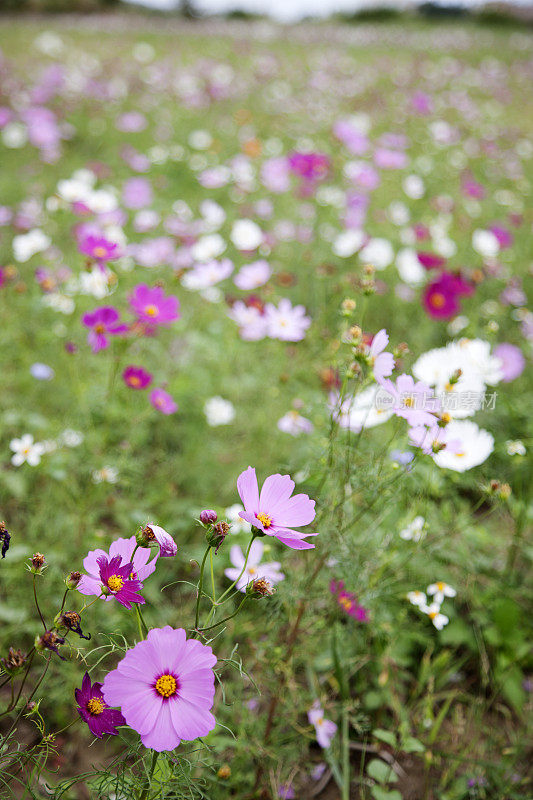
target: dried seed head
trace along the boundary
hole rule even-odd
[[[77,571],[71,571],[64,581],[69,589],[76,589],[80,582],[82,577],[81,572]]]
[[[5,671],[11,675],[14,675],[21,670],[26,662],[26,654],[19,649],[16,650],[10,646],[7,657],[0,659],[0,661]]]

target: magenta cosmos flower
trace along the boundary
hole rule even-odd
[[[177,297],[173,296],[166,296],[162,287],[155,287],[151,288],[145,284],[141,284],[135,287],[133,294],[129,297],[129,301],[132,308],[140,321],[152,325],[167,325],[180,318],[179,309],[179,301]]]
[[[368,613],[366,609],[358,603],[357,597],[352,593],[345,590],[343,581],[336,581],[332,580],[330,586],[330,592],[336,596],[337,602],[344,612],[353,618],[364,623],[368,621]]]
[[[151,405],[165,415],[169,415],[174,413],[178,410],[178,406],[170,394],[160,388],[154,388],[150,394],[149,398]]]
[[[447,319],[455,315],[460,309],[459,297],[473,294],[473,287],[465,281],[459,276],[452,273],[443,272],[438,279],[429,284],[425,289],[423,296],[423,304],[426,311],[431,317],[438,319]]]
[[[146,641],[140,642],[128,652],[117,668],[106,676],[102,686],[102,691],[105,701],[111,706],[119,706],[129,726],[139,733],[144,746],[159,752],[172,750],[180,744],[181,740],[190,741],[206,735],[215,727],[215,719],[211,712],[215,690],[213,668],[217,660],[211,648],[194,639],[187,640],[185,630],[166,627],[149,631]]]
[[[260,496],[255,470],[251,466],[237,478],[237,489],[245,510],[238,515],[264,534],[275,537],[288,546],[294,549],[312,549],[314,545],[303,540],[308,536],[315,536],[317,533],[302,533],[291,528],[309,524],[315,517],[315,501],[310,499],[307,494],[298,494],[291,497],[295,484],[289,475],[273,474],[264,481]]]
[[[124,369],[122,375],[123,379],[127,386],[136,390],[143,390],[149,386],[152,381],[153,376],[142,368],[141,366],[130,365]]]
[[[87,338],[88,344],[92,347],[93,352],[97,352],[109,346],[108,335],[116,335],[126,332],[129,326],[119,323],[119,312],[113,307],[101,307],[94,310],[83,315],[82,322],[86,327],[91,328]]]
[[[144,604],[145,600],[139,592],[143,584],[136,578],[132,576],[134,570],[131,562],[123,564],[121,556],[117,555],[110,560],[104,555],[97,558],[97,562],[99,569],[101,592],[105,595],[113,597],[122,605],[129,610],[133,603]]]
[[[79,243],[79,248],[80,252],[99,262],[106,262],[118,258],[120,254],[118,245],[102,237],[89,235]]]
[[[125,725],[126,722],[120,711],[109,707],[105,701],[101,690],[102,684],[97,682],[91,685],[89,674],[85,671],[81,689],[75,689],[75,697],[78,704],[77,710],[82,719],[86,722],[92,734],[100,739],[104,734],[117,735],[117,726]]]
[[[151,549],[144,547],[137,547],[136,537],[132,535],[129,539],[119,538],[112,543],[108,553],[101,549],[97,549],[89,552],[83,562],[83,566],[87,574],[83,575],[77,589],[82,595],[93,595],[100,596],[102,592],[102,583],[98,560],[103,558],[109,561],[118,556],[123,564],[132,564],[132,569],[128,579],[143,581],[154,572],[159,553],[150,561]],[[101,598],[107,600],[112,599],[113,595],[109,595]]]

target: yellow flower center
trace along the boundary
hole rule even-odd
[[[415,401],[413,397],[409,396],[410,397],[406,397],[404,401],[405,406],[409,407],[413,407],[415,405]]]
[[[271,526],[272,522],[272,518],[268,515],[264,513],[261,512],[256,515],[258,520],[260,521],[264,528],[268,528]]]
[[[93,252],[95,257],[99,258],[102,258],[106,256],[107,250],[102,246],[98,246],[96,247],[95,247]]]
[[[436,584],[439,591],[442,592],[446,584],[443,582],[440,581]]]
[[[105,333],[106,329],[104,325],[101,323],[100,323],[95,326],[95,331],[97,334],[101,334]]]
[[[436,292],[431,295],[430,300],[431,304],[436,308],[442,308],[445,304],[445,298],[442,293]]]
[[[249,567],[248,570],[249,574],[252,575],[256,574],[257,571],[255,567]]]
[[[431,620],[434,620],[438,614],[438,612],[436,611],[431,611],[433,612],[429,612],[428,615]]]
[[[152,304],[149,304],[144,308],[145,314],[151,317],[154,317],[158,315],[158,307]]]
[[[318,726],[322,726],[324,723],[324,718],[319,718],[316,723]]]
[[[350,599],[345,597],[343,597],[339,599],[339,600],[340,605],[348,612],[351,608],[352,603]]]
[[[169,674],[162,674],[158,679],[155,686],[157,692],[163,697],[167,698],[175,694],[177,690],[177,685],[176,680],[173,675]]]
[[[87,703],[86,707],[89,712],[93,715],[99,715],[103,712],[105,707],[105,703],[100,698],[92,697]]]
[[[124,584],[124,579],[120,576],[116,574],[110,576],[107,582],[109,589],[113,592],[117,592],[121,590]]]
[[[140,381],[139,377],[134,375],[130,375],[129,379],[129,383],[134,386],[136,386],[140,385]]]

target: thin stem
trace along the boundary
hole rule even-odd
[[[199,610],[202,591],[204,569],[207,556],[211,549],[211,546],[209,545],[204,554],[201,564],[199,581],[197,591],[197,597],[194,628],[197,629],[199,622]]]
[[[61,607],[59,613],[60,614],[61,614],[64,608],[66,601],[67,596],[69,591],[68,586],[63,596]]]
[[[138,603],[135,603],[135,607],[140,638],[145,639],[148,633],[148,628],[145,622],[141,611]]]
[[[148,780],[148,784],[146,788],[142,792],[138,800],[147,800],[150,790],[154,772],[157,761],[159,754],[157,751],[153,751],[152,757],[152,761],[149,775]]]
[[[42,674],[30,695],[25,704],[14,721],[11,727],[5,736],[6,740],[15,728],[19,721],[22,716],[24,709],[32,699],[43,680],[46,675],[52,657],[51,653],[47,660],[46,665]],[[17,699],[15,706],[18,701],[22,688],[22,686]]]
[[[202,632],[210,630],[218,626],[231,619],[237,615],[248,598],[246,595],[239,605],[235,612],[219,621],[209,626],[196,629]]]
[[[341,725],[342,729],[342,800],[350,800],[350,774],[349,751],[349,734],[348,713],[345,705],[342,711],[342,721]]]
[[[36,580],[36,576],[37,575],[33,574],[33,590],[35,602],[36,607],[42,623],[44,628],[45,632],[48,630],[42,613],[40,609],[37,597]]]
[[[250,551],[253,542],[256,537],[253,533],[250,541],[245,555],[245,560],[241,572],[235,580],[221,596],[217,602],[217,605],[220,605],[230,592],[234,588],[245,572]]]

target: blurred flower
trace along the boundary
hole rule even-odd
[[[101,690],[102,684],[97,682],[92,684],[88,672],[84,673],[81,689],[77,688],[75,692],[75,697],[78,704],[77,710],[82,719],[86,722],[93,735],[101,739],[104,734],[117,735],[116,727],[127,724],[119,710],[110,708],[105,701]]]
[[[119,312],[113,307],[109,306],[105,306],[96,309],[83,315],[82,322],[85,326],[92,329],[87,336],[87,340],[93,352],[98,352],[109,347],[108,335],[118,335],[127,331],[129,326],[119,322]]]
[[[105,482],[113,484],[118,481],[118,470],[114,467],[109,466],[105,466],[98,470],[93,470],[92,475],[92,479],[95,484]]]
[[[118,245],[102,236],[97,236],[89,235],[81,240],[79,244],[79,249],[81,253],[86,255],[100,263],[110,261],[118,258],[120,254]]]
[[[485,430],[481,429],[473,422],[469,420],[452,420],[446,427],[447,436],[449,440],[455,440],[460,443],[460,447],[446,448],[436,453],[433,457],[436,464],[440,467],[456,471],[463,472],[481,464],[487,459],[494,449],[494,437]]]
[[[235,408],[231,402],[219,396],[215,396],[207,400],[204,405],[204,412],[209,426],[214,427],[230,424],[235,419]]]
[[[337,730],[337,726],[333,721],[329,720],[324,717],[324,710],[322,709],[318,700],[316,700],[307,715],[309,721],[315,728],[317,741],[320,747],[325,749],[329,747],[334,736]]]
[[[11,459],[11,463],[15,466],[21,466],[25,461],[30,466],[37,466],[40,462],[45,450],[43,443],[39,442],[34,442],[33,435],[29,434],[25,434],[19,439],[12,439],[10,443],[10,448],[14,453]]]
[[[525,367],[525,359],[520,348],[508,343],[501,343],[493,350],[493,355],[501,361],[502,366],[503,382],[510,382],[519,376],[523,371]]]
[[[255,470],[251,466],[237,478],[237,488],[245,509],[240,516],[268,536],[273,536],[292,549],[311,549],[315,546],[305,541],[305,537],[317,535],[293,530],[290,526],[301,526],[309,524],[315,517],[315,502],[305,494],[292,495],[295,485],[290,476],[277,474],[269,476],[264,482],[260,496]]]
[[[303,433],[311,433],[314,428],[312,422],[300,414],[298,411],[293,409],[278,420],[277,426],[279,430],[293,436],[297,436]]]
[[[416,605],[414,606],[420,607],[425,606],[427,603],[426,593],[416,590],[407,593],[407,598],[411,604]]]
[[[423,516],[416,516],[413,521],[400,531],[400,537],[405,540],[411,540],[417,542],[421,540],[425,534],[426,522]]]
[[[330,584],[330,592],[336,596],[337,603],[343,610],[346,613],[353,618],[361,622],[368,622],[368,613],[366,609],[358,603],[357,597],[352,593],[345,590],[343,581],[336,581],[332,580]]]
[[[526,455],[526,448],[522,441],[518,440],[513,441],[507,441],[506,444],[507,453],[512,456],[513,455],[517,455],[522,456]]]
[[[40,362],[33,363],[30,368],[30,372],[33,377],[38,380],[44,380],[48,381],[53,379],[55,375],[54,369],[45,364]]]
[[[165,415],[169,415],[174,413],[178,410],[178,406],[170,394],[160,388],[156,388],[151,391],[149,398],[151,405]]]
[[[283,298],[279,303],[277,307],[271,303],[267,303],[265,307],[265,318],[268,336],[285,341],[301,341],[305,336],[305,332],[311,324],[311,319],[305,315],[305,309],[303,305],[297,305],[293,307],[291,303],[287,298]]]
[[[440,630],[449,623],[449,618],[445,615],[441,613],[439,604],[435,602],[428,606],[426,605],[420,605],[420,611],[428,616],[436,629]]]
[[[237,287],[244,291],[251,291],[265,284],[271,276],[271,270],[267,261],[263,260],[259,260],[242,267],[234,278],[234,282]]]
[[[263,242],[264,234],[256,223],[249,219],[244,219],[234,222],[230,237],[233,243],[238,250],[246,252],[252,251],[258,248]]]
[[[224,515],[230,524],[232,533],[251,533],[251,525],[240,516],[240,512],[244,511],[242,504],[236,503],[225,509]]]
[[[245,570],[240,578],[245,562],[245,557],[241,548],[237,545],[233,545],[230,550],[230,559],[233,566],[224,570],[224,574],[232,581],[238,580],[235,587],[240,591],[244,593],[248,584],[260,578],[265,579],[273,585],[283,580],[285,576],[280,570],[281,564],[278,562],[270,562],[260,563],[264,551],[264,547],[261,541],[255,539],[251,545]]]
[[[139,320],[150,325],[167,325],[180,318],[179,307],[179,301],[177,297],[173,296],[166,296],[163,289],[160,287],[149,288],[147,284],[138,284],[128,299],[133,310],[137,315]]]
[[[112,706],[119,706],[128,725],[139,733],[144,746],[159,752],[172,750],[180,744],[181,740],[190,741],[206,735],[215,727],[216,722],[211,712],[215,690],[213,668],[217,660],[211,648],[194,639],[187,639],[185,630],[166,627],[150,629],[146,640],[137,643],[105,678],[102,687],[103,699]]]
[[[127,386],[136,390],[143,390],[149,386],[152,381],[153,377],[152,375],[139,366],[129,365],[131,366],[126,367],[122,374],[123,379]]]

